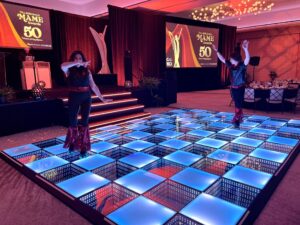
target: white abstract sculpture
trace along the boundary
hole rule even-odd
[[[102,63],[102,67],[99,71],[98,74],[109,74],[111,73],[107,62],[107,49],[105,41],[105,35],[107,26],[105,26],[103,33],[99,33],[91,27],[89,27],[90,30],[96,42],[97,46],[99,50]]]

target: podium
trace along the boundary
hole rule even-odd
[[[46,85],[45,88],[52,88],[51,73],[50,68],[50,64],[49,62],[39,61],[23,61],[23,69],[22,67],[21,72],[22,88],[25,90],[31,90],[34,84],[39,82],[40,81],[44,81]]]

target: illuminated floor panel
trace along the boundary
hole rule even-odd
[[[83,205],[78,211],[90,220],[92,224],[105,225],[109,224],[132,225],[162,224],[166,225],[239,224],[245,224],[258,214],[253,213],[262,202],[267,202],[269,196],[265,194],[274,182],[279,182],[282,176],[278,176],[288,166],[299,150],[300,120],[280,120],[258,115],[246,115],[239,129],[233,128],[230,122],[233,116],[233,112],[216,112],[198,109],[175,109],[168,112],[152,116],[148,119],[130,121],[124,124],[102,127],[94,130],[91,136],[91,150],[83,159],[78,151],[73,151],[63,148],[64,136],[3,150],[0,156],[10,161],[31,178],[42,182],[43,187],[57,196],[62,196],[62,200],[74,208]],[[76,203],[69,202],[72,197]]]
[[[232,225],[237,224],[240,219],[243,215],[245,213],[246,209],[215,197],[207,194],[203,193],[193,201],[186,207],[180,211],[180,213],[202,224],[212,224],[221,225],[225,224],[228,225]]]

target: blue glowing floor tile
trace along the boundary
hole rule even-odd
[[[50,157],[41,159],[24,165],[37,173],[41,173],[51,169],[65,165],[69,163],[69,162],[63,159],[56,156],[52,156]]]
[[[298,127],[300,127],[300,120],[298,120],[292,119],[288,121],[288,125]]]
[[[215,115],[218,117],[225,117],[232,116],[235,114],[228,112],[220,112]]]
[[[138,169],[114,181],[116,183],[125,187],[139,194],[142,194],[160,183],[165,180],[165,178],[141,169]]]
[[[44,148],[44,150],[54,155],[57,155],[65,153],[69,152],[68,151],[68,149],[64,148],[63,147],[64,144],[57,144],[59,145],[55,145],[50,147]]]
[[[208,173],[204,171],[193,168],[188,167],[171,177],[170,179],[174,181],[200,191],[204,191],[211,185],[219,178],[219,176],[212,174]]]
[[[220,122],[215,122],[208,125],[211,127],[215,127],[216,128],[223,129],[227,128],[232,127],[232,124]]]
[[[125,225],[162,225],[172,217],[176,212],[149,199],[141,196],[126,204],[120,208],[111,213],[107,217],[116,224]]]
[[[257,121],[262,122],[266,120],[270,119],[270,117],[266,116],[253,115],[253,116],[248,117],[248,120],[253,121]]]
[[[240,206],[231,203],[216,197],[209,195],[205,193],[202,193],[188,205],[180,211],[180,213],[202,224],[227,225],[233,225],[237,224],[242,217],[246,210],[246,209]]]
[[[246,131],[235,129],[225,128],[227,129],[224,129],[218,132],[218,134],[222,134],[231,136],[238,137],[244,134],[245,132],[246,134]]]
[[[200,129],[204,126],[202,124],[194,123],[188,123],[190,124],[185,124],[181,126],[183,128],[197,130],[195,129]]]
[[[159,159],[160,158],[146,153],[140,152],[136,152],[120,159],[119,160],[120,162],[133,166],[137,168],[141,168]]]
[[[253,128],[259,126],[260,124],[256,122],[246,121],[245,121],[239,125],[242,127],[246,127]]]
[[[66,137],[66,135],[61,136],[55,138],[59,139],[57,140],[65,141]]]
[[[184,135],[184,133],[170,130],[165,130],[167,131],[163,131],[155,134],[158,136],[162,136],[160,137],[168,138],[170,139],[179,137]]]
[[[185,110],[180,109],[177,109],[169,111],[169,113],[176,114],[180,114],[188,112]]]
[[[174,122],[170,119],[164,118],[157,118],[151,121],[154,123],[161,124],[166,123],[170,123]]]
[[[172,139],[164,141],[158,144],[161,146],[164,146],[165,147],[179,150],[192,145],[192,143],[190,142],[185,141],[176,139]]]
[[[91,146],[91,151],[96,153],[100,153],[108,150],[113,149],[119,146],[117,145],[109,142],[101,141],[99,142],[93,143]]]
[[[223,148],[221,147],[228,143],[227,141],[219,140],[211,138],[205,138],[203,139],[202,139],[196,142],[195,144],[201,145],[213,148]]]
[[[267,120],[265,121],[260,125],[262,125],[275,127],[279,127],[278,128],[283,126],[286,125],[286,122],[280,121],[271,120]]]
[[[178,150],[178,151],[172,153],[164,157],[163,158],[168,160],[185,166],[189,166],[196,162],[202,158],[204,158],[200,155],[197,155],[192,153]]]
[[[97,130],[106,131],[113,132],[119,130],[123,129],[122,128],[121,126],[115,125],[110,125],[106,126],[97,128]]]
[[[175,125],[171,124],[157,124],[159,125],[156,125],[152,128],[156,129],[165,130],[175,129],[177,127]]]
[[[255,187],[259,189],[263,189],[270,179],[271,179],[272,175],[267,173],[251,169],[240,166],[235,166],[224,175],[223,177],[245,184],[249,185],[250,186]]]
[[[216,122],[220,120],[220,118],[215,117],[211,116],[209,117],[205,117],[201,119],[201,121],[212,122],[210,123],[215,122]]]
[[[89,156],[85,158],[74,161],[73,164],[74,164],[86,170],[93,170],[100,167],[104,166],[115,161],[115,160],[103,155],[98,154],[94,154],[96,155]]]
[[[146,138],[152,136],[152,134],[147,132],[139,131],[133,131],[135,132],[131,132],[124,135],[124,137],[126,137],[138,140],[141,139]]]
[[[217,150],[206,156],[209,158],[211,158],[217,160],[226,162],[232,164],[237,164],[246,156],[244,155],[239,153],[231,152],[220,149]]]
[[[153,143],[141,140],[137,140],[130,142],[122,145],[122,147],[123,147],[136,151],[142,151],[151,147],[155,146],[155,144]]]
[[[194,109],[190,110],[190,112],[195,113],[202,113],[207,112],[207,110],[197,109]]]
[[[150,126],[142,124],[132,124],[126,127],[129,129],[134,130],[135,130],[139,131],[146,130],[150,129]]]
[[[91,136],[93,138],[97,139],[101,141],[107,141],[113,139],[115,139],[121,137],[119,134],[111,133],[109,133],[105,132],[105,133],[96,134]]]
[[[182,117],[184,118],[180,118],[176,119],[177,122],[181,122],[183,124],[188,124],[193,122],[197,120],[194,119],[189,117]]]
[[[273,150],[268,150],[260,148],[257,148],[252,152],[248,155],[254,157],[268,160],[280,163],[283,163],[286,158],[288,155],[288,154],[280,152],[272,151]]]
[[[59,183],[56,185],[68,193],[77,198],[82,196],[92,191],[100,188],[109,183],[110,181],[96,174],[94,174],[90,172],[87,172],[77,176]]]
[[[252,129],[247,132],[252,133],[259,135],[265,135],[269,136],[273,135],[276,131],[276,130],[261,128],[254,128]]]
[[[14,157],[16,156],[25,154],[39,150],[40,148],[32,144],[28,144],[26,145],[10,148],[3,151],[10,156]]]
[[[286,145],[291,146],[293,147],[297,145],[298,141],[297,139],[282,137],[276,136],[272,136],[265,141],[268,142],[276,144]]]
[[[213,114],[208,112],[203,112],[199,113],[196,113],[196,117],[197,117],[207,118],[213,116]]]
[[[290,127],[289,127],[283,126],[285,127],[281,127],[278,131],[282,133],[292,134],[299,135],[300,135],[300,128]]]
[[[186,134],[199,137],[208,137],[216,133],[212,131],[202,130],[194,130],[189,132]]]
[[[231,142],[233,143],[247,146],[253,147],[257,148],[256,147],[260,146],[263,142],[263,141],[250,138],[243,137],[239,137],[235,139]]]

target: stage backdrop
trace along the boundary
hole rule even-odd
[[[272,28],[266,29],[266,28],[258,30],[251,31],[238,32],[237,37],[237,41],[242,41],[243,39],[247,39],[250,41],[249,48],[250,54],[253,56],[260,56],[260,64],[256,67],[255,72],[255,80],[261,81],[265,81],[270,80],[270,71],[275,71],[278,75],[277,79],[283,80],[284,79],[300,79],[300,25],[296,26],[280,26]],[[252,66],[248,66],[248,72],[252,79]]]
[[[178,91],[186,91],[218,88],[222,83],[226,83],[227,75],[227,71],[223,70],[219,62],[216,68],[214,63],[211,67],[195,68],[167,68],[166,63],[166,52],[165,54],[166,45],[165,41],[166,35],[166,31],[165,22],[187,24],[188,25],[215,29],[220,32],[219,48],[226,58],[234,50],[235,36],[235,28],[225,26],[217,24],[208,23],[160,15],[155,12],[148,12],[124,9],[113,6],[109,6],[109,23],[111,30],[112,44],[112,55],[114,72],[118,74],[118,84],[123,86],[125,81],[124,70],[124,54],[126,50],[130,50],[132,57],[132,71],[134,84],[138,85],[138,79],[143,75],[147,76],[164,77],[168,78],[170,74],[177,76]]]
[[[133,82],[135,86],[138,85],[138,80],[144,75],[159,77],[164,66],[164,36],[165,32],[163,15],[155,15],[148,13],[124,9],[112,6],[108,6],[109,10],[109,26],[111,30],[111,41],[114,73],[118,74],[118,85],[123,86],[125,81],[124,68],[124,56],[126,50],[130,50],[132,58],[132,66]]]

